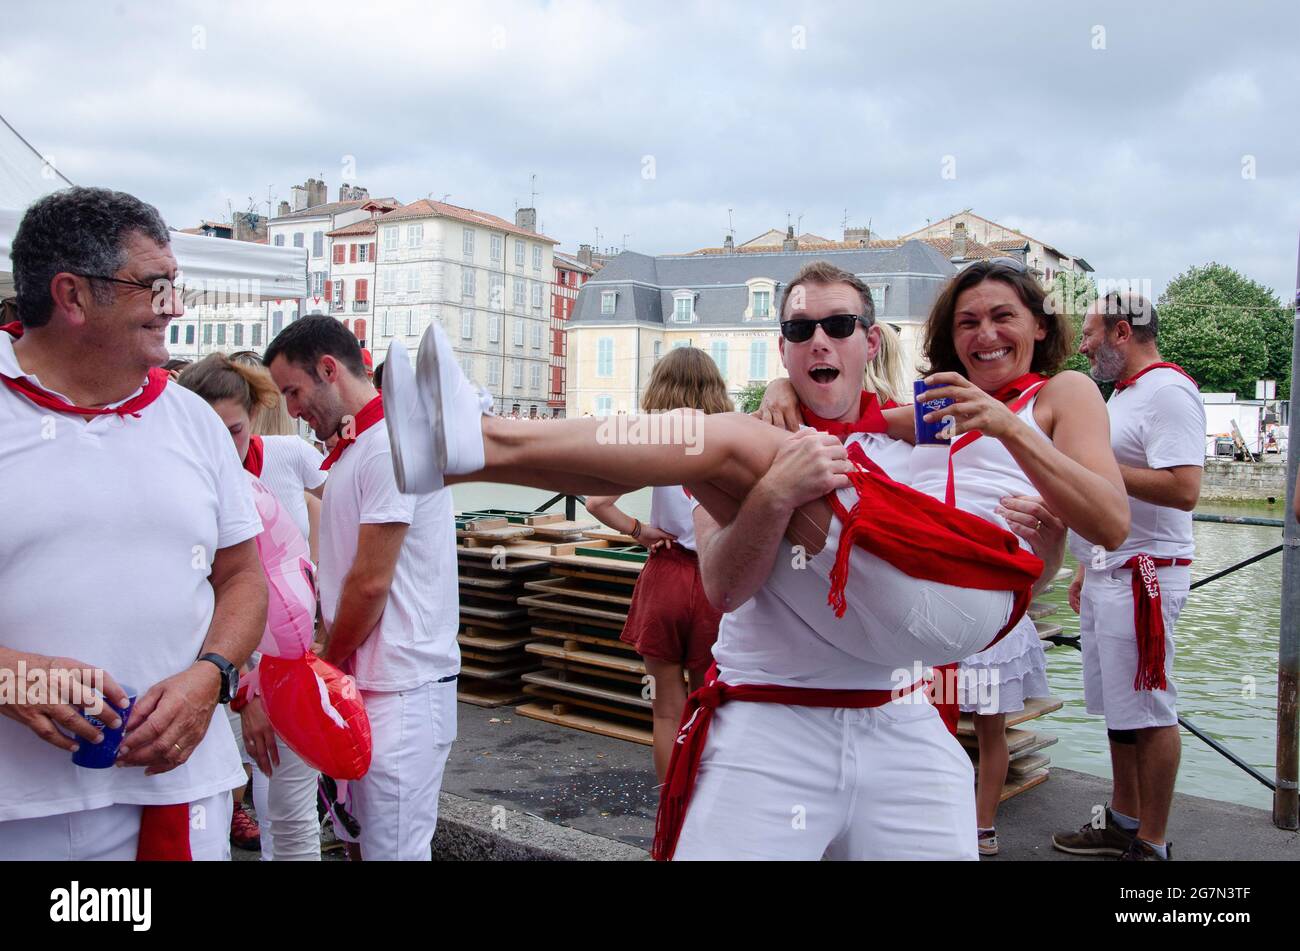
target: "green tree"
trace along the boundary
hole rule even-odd
[[[1159,308],[1159,345],[1162,357],[1183,366],[1206,392],[1234,392],[1243,397],[1254,398],[1254,380],[1261,378],[1268,365],[1268,350],[1260,317],[1256,312],[1232,304],[1223,290],[1216,283],[1208,280],[1178,287],[1177,297],[1162,296]]]
[[[752,413],[758,409],[764,396],[767,384],[763,382],[751,382],[745,386],[735,399],[737,412]]]
[[[1286,398],[1290,386],[1293,316],[1272,290],[1246,277],[1230,267],[1213,262],[1203,266],[1190,268],[1170,282],[1159,300],[1161,354],[1188,369],[1202,384],[1203,389],[1237,392],[1240,397],[1253,398],[1255,379],[1275,379],[1279,398]],[[1252,333],[1255,339],[1240,353],[1233,370],[1232,354],[1228,354],[1229,364],[1213,377],[1232,380],[1232,386],[1211,387],[1169,349],[1166,330],[1172,320],[1183,318],[1193,302],[1202,310],[1207,306],[1225,322],[1226,335]],[[1202,321],[1195,322],[1205,332],[1216,334],[1219,325]],[[1195,302],[1190,295],[1213,288]],[[1259,345],[1263,348],[1263,364],[1257,360]],[[1195,342],[1192,350],[1203,348],[1203,343]],[[1188,337],[1184,332],[1180,339],[1184,344]],[[1175,308],[1167,316],[1165,308]]]
[[[1069,317],[1073,332],[1073,353],[1062,368],[1089,374],[1090,366],[1087,358],[1077,353],[1084,313],[1098,295],[1096,285],[1086,272],[1059,271],[1047,288],[1047,298],[1045,306],[1049,313],[1063,312]]]

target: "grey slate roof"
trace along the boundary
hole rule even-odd
[[[935,247],[917,239],[892,248],[713,255],[670,255],[654,257],[634,252],[621,252],[581,288],[570,326],[638,323],[672,327],[750,325],[757,327],[776,327],[776,317],[742,321],[750,297],[746,282],[759,277],[775,280],[778,292],[810,261],[824,259],[861,277],[868,284],[887,284],[885,300],[876,302],[878,319],[901,323],[923,322],[943,285],[957,270]],[[672,323],[674,291],[694,291],[696,321],[691,325]],[[617,291],[615,315],[601,316],[601,291]]]

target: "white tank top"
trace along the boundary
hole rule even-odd
[[[681,485],[675,486],[658,486],[653,488],[652,495],[650,523],[656,528],[676,536],[676,544],[694,552],[696,547],[693,518],[693,503]]]
[[[952,453],[956,507],[1008,530],[1008,522],[995,512],[1002,497],[1010,495],[1038,495],[1038,491],[1000,440],[983,435]],[[943,502],[946,496],[949,450],[946,446],[917,446],[912,455],[912,487]],[[1017,414],[1040,438],[1048,439],[1034,419],[1037,394]],[[1030,548],[1025,540],[1017,536],[1022,548]]]

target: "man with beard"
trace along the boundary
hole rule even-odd
[[[319,585],[327,634],[323,658],[353,674],[362,693],[372,729],[373,755],[369,773],[348,786],[349,810],[360,826],[359,843],[350,846],[351,858],[430,861],[443,770],[456,732],[456,683],[461,659],[456,639],[459,615],[452,496],[447,489],[422,495],[402,495],[395,482],[381,399],[367,376],[357,339],[333,317],[314,316],[295,321],[273,340],[263,357],[293,416],[307,421],[321,441],[337,435],[339,440],[321,465],[328,471],[319,527]]]
[[[1052,836],[1056,849],[1074,854],[1118,856],[1130,860],[1167,860],[1170,854],[1165,834],[1181,752],[1173,681],[1174,625],[1188,594],[1193,543],[1192,511],[1199,496],[1204,461],[1205,415],[1196,384],[1178,365],[1160,361],[1157,312],[1148,300],[1135,294],[1111,293],[1093,304],[1084,319],[1080,351],[1089,359],[1093,378],[1116,385],[1108,404],[1112,446],[1129,496],[1132,529],[1124,545],[1109,553],[1070,533],[1070,547],[1081,564],[1069,591],[1070,606],[1079,614],[1087,712],[1106,716],[1113,775],[1112,798],[1103,823]]]

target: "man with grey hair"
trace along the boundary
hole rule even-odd
[[[1180,757],[1180,740],[1173,678],[1174,626],[1189,591],[1191,558],[1194,550],[1191,512],[1199,496],[1205,451],[1205,413],[1195,381],[1177,365],[1162,361],[1157,345],[1158,317],[1154,307],[1144,296],[1113,292],[1094,302],[1084,317],[1080,352],[1088,357],[1094,379],[1116,384],[1108,405],[1112,445],[1129,497],[1132,529],[1124,544],[1110,553],[1070,533],[1070,546],[1080,565],[1069,591],[1070,606],[1079,614],[1087,712],[1106,716],[1113,773],[1112,799],[1103,819],[1052,837],[1056,849],[1074,854],[1112,855],[1131,860],[1168,860],[1166,830]]]
[[[73,187],[40,199],[26,211],[12,246],[19,321],[0,328],[0,467],[9,495],[0,545],[0,684],[19,684],[18,691],[0,691],[0,859],[229,858],[230,790],[246,782],[227,719],[214,708],[233,696],[238,671],[263,634],[267,594],[253,539],[262,530],[246,477],[221,419],[195,393],[167,384],[165,335],[170,319],[184,312],[168,232],[156,209],[123,192]],[[48,689],[58,682],[94,685],[95,691]],[[82,711],[98,713],[98,724],[83,718]]]

